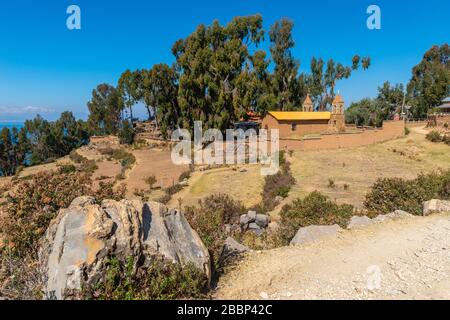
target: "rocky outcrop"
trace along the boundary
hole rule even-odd
[[[40,256],[40,263],[46,287],[45,294],[48,299],[64,299],[71,292],[80,290],[84,284],[94,284],[104,275],[109,257],[113,256],[125,261],[131,257],[136,264],[149,264],[157,257],[163,256],[170,262],[183,264],[192,263],[205,273],[210,280],[211,275],[210,262],[208,251],[197,234],[190,226],[182,213],[175,210],[170,210],[160,203],[123,200],[119,202],[108,200],[99,205],[95,204],[95,199],[87,197],[83,197],[75,200],[69,208],[60,211],[57,218],[53,221],[41,243]]]
[[[259,214],[258,215],[256,211],[249,211],[248,213],[241,216],[240,219],[240,224],[241,228],[244,232],[246,231],[253,232],[257,235],[259,235],[263,234],[269,225],[270,221],[270,217],[267,215]]]
[[[373,219],[374,222],[377,223],[382,223],[388,221],[394,221],[398,220],[411,218],[414,217],[413,215],[407,212],[401,210],[397,210],[393,212],[385,215],[380,215]]]
[[[450,201],[438,200],[434,199],[423,204],[423,216],[427,216],[434,213],[446,213],[450,212]]]
[[[374,223],[369,217],[365,216],[355,216],[353,217],[352,217],[349,224],[348,225],[347,229],[351,230],[360,228],[368,226]]]
[[[324,237],[336,235],[343,230],[339,225],[333,225],[331,226],[312,226],[300,228],[296,235],[293,239],[290,244],[293,245],[301,245],[317,241]]]

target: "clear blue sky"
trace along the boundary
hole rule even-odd
[[[225,1],[187,0],[160,1],[150,0],[17,0],[0,2],[0,121],[11,120],[20,120],[32,117],[38,112],[51,120],[64,110],[71,110],[79,117],[87,117],[86,104],[94,87],[103,82],[115,84],[122,71],[128,68],[132,69],[148,67],[161,62],[172,63],[171,47],[176,40],[187,36],[201,23],[210,24],[215,18],[226,24],[233,16],[259,13],[263,15],[266,31],[274,21],[284,17],[290,17],[296,24],[294,35],[296,42],[294,54],[301,62],[301,70],[308,70],[312,56],[327,58],[333,57],[337,61],[349,63],[354,54],[373,57],[370,71],[356,73],[351,79],[339,83],[338,88],[348,102],[375,95],[377,87],[385,81],[406,83],[410,78],[412,66],[419,62],[424,52],[434,44],[448,43],[450,39],[449,15],[450,11],[450,1],[446,0],[370,0],[311,1],[291,0],[229,0]],[[80,5],[82,12],[82,31],[69,31],[66,27],[66,9],[71,4]],[[382,12],[382,30],[371,31],[366,28],[366,9],[371,4],[380,5]]]

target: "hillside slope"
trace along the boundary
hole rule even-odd
[[[287,247],[265,252],[254,252],[248,255],[235,269],[221,279],[215,297],[222,299],[259,299],[263,298],[278,299],[450,299],[450,214],[425,217],[417,217],[401,221],[385,223],[353,231],[346,231],[338,236],[305,246],[297,247]],[[381,277],[381,289],[368,290],[368,284],[376,284],[378,269]]]

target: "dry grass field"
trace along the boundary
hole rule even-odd
[[[264,183],[264,178],[260,172],[260,166],[252,165],[246,165],[245,172],[241,172],[242,168],[225,168],[213,169],[205,171],[195,171],[189,181],[189,186],[177,194],[173,196],[172,200],[169,205],[176,206],[181,198],[183,207],[197,204],[198,200],[206,197],[212,194],[219,193],[227,194],[236,200],[241,200],[248,208],[257,204],[261,201],[261,194]]]
[[[425,139],[426,130],[422,128],[412,128],[410,134],[403,138],[368,146],[336,150],[310,151],[298,151],[288,158],[291,163],[292,172],[297,182],[289,196],[278,209],[283,205],[297,198],[316,190],[321,192],[340,203],[349,203],[361,209],[365,195],[374,182],[379,178],[386,177],[414,178],[419,174],[441,169],[450,169],[450,148],[444,144],[431,143]],[[194,204],[200,199],[214,193],[225,193],[242,202],[249,207],[258,203],[261,199],[261,194],[264,182],[264,178],[260,175],[259,167],[251,166],[246,166],[247,172],[241,172],[230,167],[202,172],[195,172],[189,182],[189,187],[174,196],[170,205],[178,205],[178,199],[182,199],[184,205]]]
[[[296,198],[304,196],[310,192],[317,190],[341,203],[348,203],[360,208],[367,192],[371,186],[380,177],[414,178],[421,172],[425,173],[435,170],[450,168],[450,149],[446,144],[432,143],[424,139],[427,131],[420,127],[411,129],[411,133],[407,137],[369,146],[333,150],[311,151],[298,151],[288,156],[296,183],[286,200],[274,211],[276,212],[285,204]],[[236,167],[227,167],[202,171],[197,170],[193,173],[188,186],[172,197],[169,206],[178,207],[180,199],[183,205],[194,205],[201,199],[215,193],[224,193],[250,207],[260,203],[265,178],[260,173],[260,166],[248,165]],[[150,193],[145,179],[153,174],[159,182],[154,186],[166,188],[177,182],[181,174],[187,170],[188,166],[176,166],[172,163],[169,150],[148,149],[134,150],[128,149],[136,158],[136,163],[126,174],[125,180],[117,182],[126,184],[128,188],[128,197],[135,198],[135,190],[145,190],[150,199],[155,200],[164,194],[161,190],[154,190]],[[116,161],[109,161],[96,151],[85,147],[77,151],[90,160],[96,160],[98,168],[93,175],[94,181],[107,179],[112,181],[120,171],[120,164]],[[67,156],[54,163],[27,168],[19,176],[24,177],[43,171],[54,170],[58,164],[71,162]],[[10,179],[0,178],[0,186]]]
[[[291,192],[288,201],[305,195],[310,192],[317,190],[342,203],[349,203],[361,208],[366,193],[374,182],[379,178],[386,177],[414,178],[419,174],[441,169],[450,169],[450,148],[444,144],[431,143],[425,139],[425,131],[420,128],[412,128],[410,134],[404,138],[390,141],[369,146],[337,150],[319,151],[295,152],[290,160],[292,164],[292,171],[297,183]]]

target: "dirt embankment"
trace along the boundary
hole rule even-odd
[[[450,299],[450,214],[446,214],[427,217],[417,217],[401,221],[385,223],[353,231],[346,231],[337,237],[332,237],[306,246],[282,248],[270,251],[251,253],[231,272],[220,281],[215,297],[223,299],[352,299]]]

